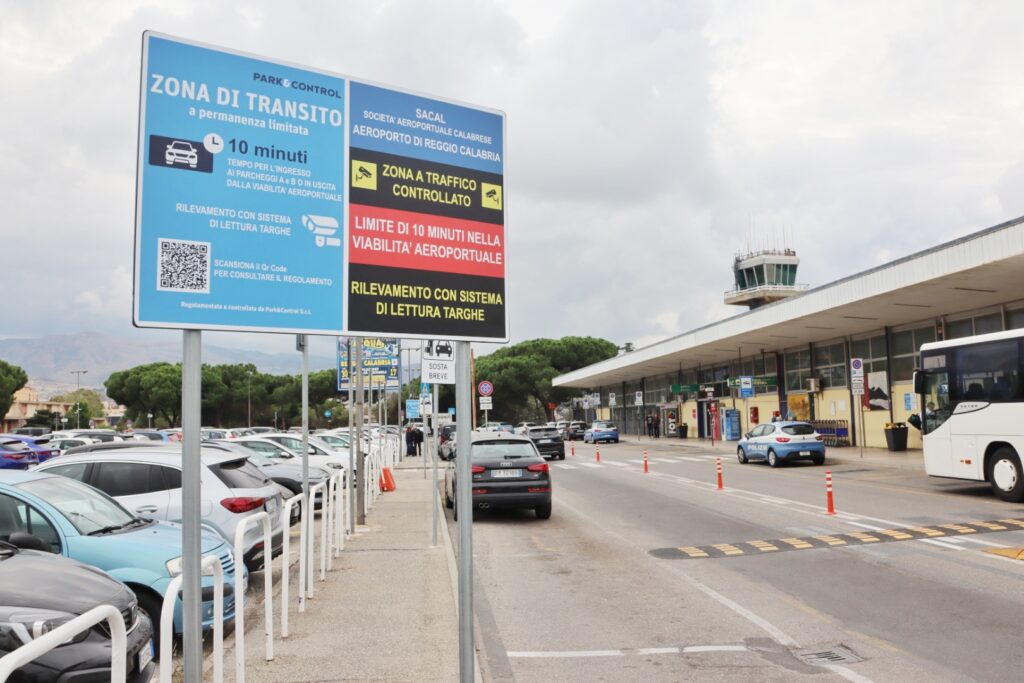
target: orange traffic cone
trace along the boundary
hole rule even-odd
[[[388,492],[396,490],[396,483],[390,468],[385,467],[383,470],[383,491]]]

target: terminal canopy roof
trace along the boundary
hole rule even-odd
[[[1024,216],[807,291],[803,293],[705,326],[555,378],[554,386],[587,388],[608,385],[702,365],[710,365],[815,342],[825,341],[996,305],[1024,298]]]

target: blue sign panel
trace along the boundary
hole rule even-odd
[[[400,385],[399,376],[400,362],[397,339],[363,338],[363,362],[364,382],[366,387],[377,389],[383,386],[387,389],[398,389]],[[346,340],[340,337],[337,341],[337,391],[348,391],[350,367]]]
[[[749,376],[741,376],[739,379],[739,398],[750,398],[754,397],[755,393],[753,377]]]
[[[147,32],[144,36],[135,241],[134,323],[141,327],[336,334],[344,331],[345,195],[346,79],[207,47]]]
[[[416,399],[406,399],[406,419],[417,419],[421,417],[420,408],[420,401]]]

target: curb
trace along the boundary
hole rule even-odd
[[[449,532],[447,520],[442,503],[440,494],[435,489],[433,493],[434,503],[438,508],[438,518],[443,537],[450,582],[454,604],[456,619],[456,623],[458,627],[458,573],[454,546]],[[474,680],[478,683],[483,682],[479,658],[474,651]]]

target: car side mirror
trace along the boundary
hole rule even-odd
[[[752,434],[751,432],[747,432],[746,434],[745,432],[744,438],[748,438],[747,439],[751,438]]]
[[[10,533],[9,542],[19,548],[31,550],[36,550],[50,552],[50,547],[48,543],[40,537],[24,532],[19,532]]]

